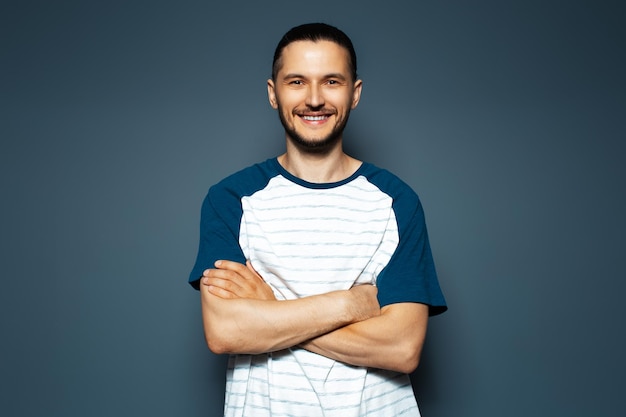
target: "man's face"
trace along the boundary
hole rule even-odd
[[[348,52],[342,47],[332,41],[298,41],[285,46],[281,56],[281,66],[274,80],[268,80],[268,92],[270,104],[277,109],[288,138],[302,148],[312,151],[320,151],[328,149],[340,141],[343,130],[348,120],[350,111],[359,103],[362,82],[358,80],[352,80],[350,69]]]

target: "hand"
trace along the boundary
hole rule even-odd
[[[359,285],[352,287],[349,291],[352,296],[353,302],[351,305],[354,316],[357,321],[365,320],[374,317],[379,316],[381,313],[377,297],[377,289],[374,285],[365,284],[363,285]]]
[[[263,300],[276,300],[272,289],[255,270],[248,260],[245,265],[237,262],[220,260],[215,263],[216,269],[208,269],[204,271],[201,281],[202,285],[206,286],[211,294],[224,299],[230,299],[243,298]]]

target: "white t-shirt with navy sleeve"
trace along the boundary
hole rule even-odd
[[[376,285],[381,306],[401,302],[427,303],[431,315],[445,311],[446,304],[438,282],[428,240],[421,203],[411,188],[389,172],[365,163],[350,177],[340,182],[319,184],[306,182],[290,174],[273,158],[240,171],[212,187],[203,203],[198,256],[189,280],[196,289],[203,270],[211,267],[217,259],[226,259],[244,263],[248,260],[271,287],[279,300],[295,299],[368,283]],[[408,375],[379,369],[351,366],[295,347],[275,352],[255,355],[231,355],[227,375],[225,406],[225,416],[326,416],[420,416]]]

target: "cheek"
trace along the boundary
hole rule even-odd
[[[328,94],[325,99],[332,104],[333,102],[338,109],[350,109],[354,102],[354,97],[352,94],[340,93],[333,94]]]

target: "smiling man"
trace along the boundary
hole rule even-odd
[[[333,41],[321,40],[316,42],[294,42],[285,46],[275,65],[279,67],[268,82],[268,92],[271,106],[278,110],[280,118],[288,136],[294,144],[306,148],[317,148],[321,151],[335,147],[339,144],[350,112],[358,103],[360,97],[362,81],[355,79],[351,71],[346,49]]]
[[[362,81],[357,78],[356,54],[349,38],[337,28],[323,24],[307,24],[292,29],[281,39],[275,51],[272,76],[267,85],[270,105],[277,110],[286,135],[286,153],[238,172],[210,188],[202,208],[199,254],[188,281],[201,293],[203,323],[208,346],[215,353],[230,355],[226,387],[225,416],[420,416],[408,375],[417,367],[426,332],[428,317],[445,311],[447,307],[436,276],[420,200],[406,184],[387,171],[351,157],[342,150],[343,132],[351,112],[361,99]]]

